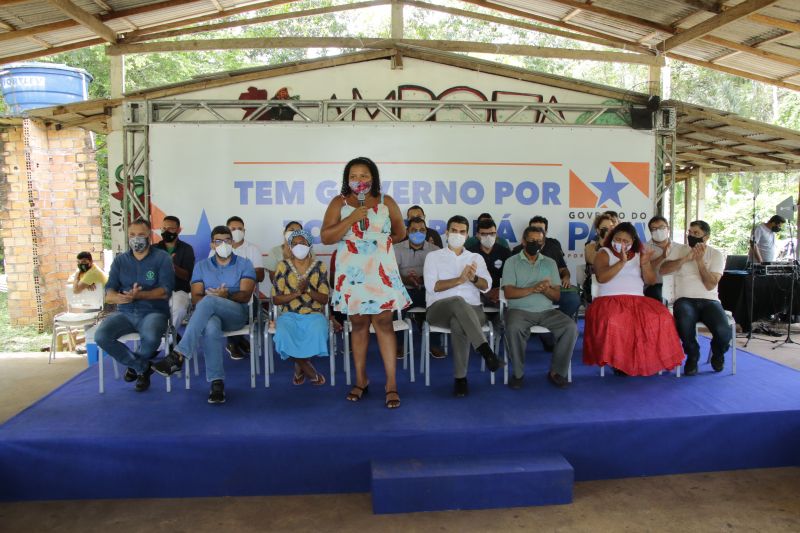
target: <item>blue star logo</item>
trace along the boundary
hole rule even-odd
[[[619,197],[619,192],[630,183],[624,182],[614,182],[613,175],[611,169],[609,168],[605,181],[601,182],[591,182],[601,193],[597,205],[601,206],[607,201],[613,200],[617,205],[621,207],[621,201]]]
[[[203,209],[201,216],[194,234],[181,233],[180,238],[183,241],[191,245],[194,249],[196,261],[207,257],[210,250],[210,236],[211,228],[205,211]]]

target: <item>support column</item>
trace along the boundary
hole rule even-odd
[[[662,94],[661,79],[662,81],[662,65],[649,65],[648,86],[648,94],[658,96],[660,97]]]
[[[695,214],[695,220],[702,220],[704,217],[704,205],[705,199],[706,177],[704,170],[698,167],[696,177]]]
[[[692,195],[692,185],[693,181],[692,177],[690,177],[684,181],[685,186],[684,203],[684,230],[683,243],[686,244],[687,243],[686,234],[686,230],[688,230],[689,223],[692,221],[691,215]]]

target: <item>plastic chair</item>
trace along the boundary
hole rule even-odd
[[[269,322],[264,333],[264,339],[266,350],[265,356],[264,371],[265,377],[264,381],[266,389],[270,386],[270,379],[269,375],[274,372],[275,366],[274,357],[275,351],[273,343],[277,325],[277,319],[280,314],[280,306],[272,304],[270,310]],[[329,369],[330,375],[330,385],[335,387],[335,346],[333,326],[330,321],[330,309],[327,303],[324,307],[324,314],[328,322]]]
[[[257,331],[257,326],[254,320],[253,305],[254,300],[258,306],[258,298],[254,295],[248,303],[248,323],[241,328],[235,330],[223,331],[222,334],[223,338],[246,335],[249,336],[251,349],[250,357],[251,377],[251,388],[255,388],[256,384],[256,375],[260,370],[261,345],[260,340],[260,336]],[[187,368],[185,375],[185,387],[187,390],[191,388],[190,377],[190,373]],[[193,358],[196,366],[198,358],[196,354]],[[199,373],[196,371],[195,376]]]
[[[500,294],[500,311],[502,322],[505,325],[505,317],[508,310],[508,303],[504,293],[504,289],[501,289]],[[551,330],[542,326],[535,325],[530,328],[530,334],[542,334],[551,333]],[[504,360],[506,364],[504,368],[504,384],[508,385],[509,365],[508,355],[504,348]],[[567,379],[570,384],[572,381],[572,362],[570,358],[570,363],[568,368]],[[497,353],[501,344],[501,335],[498,335],[497,346],[494,353]],[[552,309],[557,309],[558,307],[554,305]],[[504,337],[504,328],[502,334]]]
[[[408,366],[406,361],[410,361],[410,381],[415,382],[414,358],[413,335],[413,330],[410,318],[402,319],[402,311],[396,310],[396,319],[393,320],[393,333],[404,332],[403,350],[404,352],[404,371]],[[352,324],[348,318],[343,325],[344,347],[344,361],[347,386],[351,385],[350,358],[350,335],[352,331]],[[369,329],[369,333],[375,334],[374,327],[370,324]]]
[[[56,356],[57,337],[63,334],[67,335],[71,342],[73,329],[86,328],[95,324],[103,308],[105,292],[101,286],[93,290],[86,289],[80,293],[74,293],[72,284],[65,284],[65,295],[67,306],[67,311],[55,315],[53,319],[53,330],[48,363],[52,362]]]

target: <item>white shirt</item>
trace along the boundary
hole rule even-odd
[[[687,298],[719,300],[717,286],[708,291],[702,281],[696,261],[692,260],[682,265],[680,269],[674,273],[675,287],[675,298]],[[725,254],[714,248],[707,246],[703,260],[708,270],[713,273],[722,274],[725,266]],[[684,257],[691,252],[691,248],[687,245],[680,244],[672,247],[667,259],[674,260]]]
[[[651,257],[651,261],[655,260],[662,256],[664,252],[662,248],[655,244],[652,240],[644,244],[646,247],[653,251],[653,253]],[[663,283],[663,277],[659,270],[656,270],[656,284]],[[670,245],[670,250],[681,243],[672,241]]]
[[[428,308],[437,301],[454,296],[461,296],[470,305],[481,305],[480,293],[490,291],[492,284],[492,280],[482,256],[462,248],[461,255],[457,255],[448,247],[430,252],[426,257],[424,267],[424,283],[426,290],[426,304]],[[477,265],[476,275],[487,281],[487,290],[481,291],[472,283],[468,281],[457,286],[441,292],[434,292],[434,287],[439,280],[457,279],[471,262]]]
[[[621,295],[630,295],[643,296],[644,284],[641,273],[640,256],[637,252],[631,260],[630,258],[623,267],[612,279],[605,283],[598,282],[598,297]],[[597,252],[605,252],[609,258],[609,266],[613,266],[621,260],[608,248],[604,247]]]
[[[775,258],[775,246],[776,234],[768,227],[762,223],[756,227],[753,233],[753,240],[760,253],[763,262],[772,262]]]

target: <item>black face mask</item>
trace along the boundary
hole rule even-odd
[[[690,235],[688,235],[687,238],[688,245],[693,248],[694,246],[703,242],[703,238]]]
[[[772,232],[777,233],[779,233],[782,229],[782,227],[778,226],[773,226],[772,228]]]
[[[525,245],[525,250],[527,254],[532,256],[537,255],[540,251],[542,247],[540,243],[536,242],[527,242]]]
[[[86,272],[92,267],[90,266],[92,265],[79,263],[78,266],[77,264],[79,270],[82,272]]]
[[[174,242],[177,238],[178,234],[176,233],[171,232],[167,231],[163,231],[162,230],[161,235],[162,240],[168,243]]]

